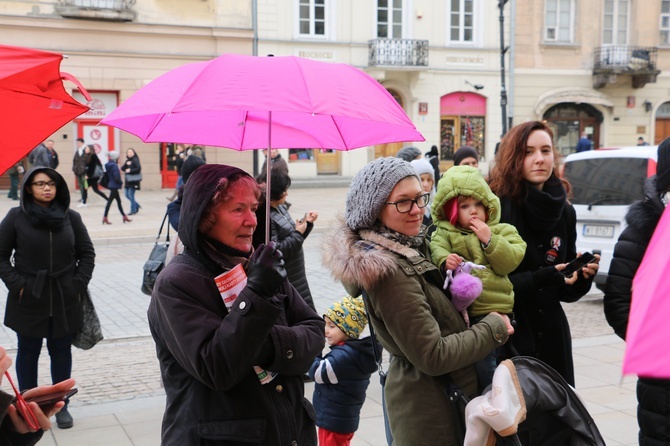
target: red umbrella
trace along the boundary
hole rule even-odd
[[[90,96],[75,78],[68,74],[59,72],[62,55],[33,49],[0,45],[0,108],[2,115],[0,122],[0,134],[4,136],[0,149],[0,175],[16,163],[47,137],[77,116],[88,111],[89,107],[81,104],[75,100],[65,91],[62,80],[67,79],[75,83],[86,99],[90,101]]]

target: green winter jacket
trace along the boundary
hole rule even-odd
[[[500,200],[491,190],[478,169],[468,166],[457,166],[449,169],[439,182],[437,192],[431,208],[431,212],[436,229],[430,243],[433,262],[441,268],[449,254],[456,253],[467,261],[485,266],[486,270],[473,270],[472,274],[480,278],[483,286],[483,291],[468,309],[469,314],[475,317],[482,316],[494,311],[505,314],[513,312],[514,297],[513,286],[507,275],[516,269],[523,259],[526,251],[526,245],[514,226],[500,222]],[[450,200],[461,195],[472,197],[476,200],[482,202],[487,210],[488,218],[486,222],[492,232],[490,244],[485,248],[472,230],[461,228],[451,224],[443,209]]]
[[[323,243],[322,250],[323,262],[335,279],[340,280],[351,295],[359,295],[362,288],[368,293],[370,319],[378,340],[391,356],[386,383],[384,389],[390,426],[395,446],[458,446],[457,431],[457,415],[444,390],[444,386],[438,377],[447,373],[469,398],[476,394],[477,388],[474,364],[508,340],[505,324],[500,316],[490,315],[468,328],[441,288],[444,278],[435,265],[431,263],[427,245],[414,249],[390,240],[371,230],[351,231],[341,219]]]

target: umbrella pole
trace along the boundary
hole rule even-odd
[[[272,113],[273,112],[269,111],[268,138],[268,148],[266,158],[266,202],[265,235],[265,241],[266,247],[269,242],[270,238],[270,231],[271,209],[270,197],[271,167],[272,160],[271,155],[271,131]]]

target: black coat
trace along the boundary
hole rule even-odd
[[[22,335],[34,337],[47,337],[50,315],[53,319],[53,337],[57,338],[78,331],[82,325],[81,296],[86,290],[94,268],[95,253],[91,240],[79,214],[69,208],[69,191],[63,178],[50,168],[35,168],[27,173],[22,186],[21,207],[12,208],[0,224],[0,276],[9,290],[4,321],[5,325]],[[51,227],[34,220],[30,197],[25,191],[35,174],[48,169],[58,176],[56,196],[52,203],[65,211],[60,225]]]
[[[305,399],[302,377],[324,345],[324,321],[308,307],[287,280],[270,301],[245,286],[228,311],[213,278],[238,263],[246,264],[246,259],[209,248],[197,229],[203,212],[211,199],[219,179],[243,172],[238,169],[220,165],[204,165],[190,177],[185,190],[178,233],[186,251],[173,259],[158,276],[148,311],[149,326],[155,342],[166,396],[166,407],[162,425],[162,445],[196,446],[213,445],[290,445],[293,440],[299,445],[316,446],[315,414],[311,403]],[[261,385],[253,368],[255,364],[278,374],[271,382]]]
[[[133,157],[127,158],[123,166],[120,167],[124,174],[137,174],[142,172],[141,163],[136,153]],[[124,187],[127,188],[131,188],[140,189],[140,181],[127,181],[126,179]]]
[[[288,212],[286,205],[281,204],[277,208],[271,207],[271,240],[275,241],[279,250],[283,253],[289,281],[296,289],[300,295],[312,309],[315,309],[313,300],[306,276],[303,244],[313,227],[313,223],[308,222],[304,235],[297,231],[295,223]]]
[[[568,383],[575,385],[570,328],[560,302],[573,302],[578,300],[590,289],[592,278],[587,280],[580,274],[576,283],[570,286],[565,285],[564,276],[552,266],[573,260],[576,256],[576,216],[574,208],[565,198],[565,192],[559,181],[552,176],[542,191],[528,187],[529,196],[519,204],[514,204],[507,198],[501,198],[502,213],[500,221],[514,225],[527,245],[526,253],[519,267],[509,276],[514,288],[514,314],[517,324],[511,343],[520,355],[535,357],[543,361],[560,373]]]
[[[665,208],[656,189],[656,177],[651,177],[645,181],[645,199],[631,205],[626,217],[627,226],[621,234],[615,246],[605,287],[604,304],[604,311],[608,322],[618,336],[625,340],[631,304],[631,293],[633,279],[639,267],[651,238]],[[640,444],[649,445],[666,445],[670,443],[670,380],[640,378],[637,385],[638,409],[638,423],[640,427]]]

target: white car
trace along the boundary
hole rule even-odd
[[[577,222],[577,252],[589,252],[601,255],[599,272],[594,281],[597,287],[602,290],[606,280],[615,244],[626,225],[625,217],[630,205],[644,197],[644,180],[656,173],[657,146],[636,146],[614,149],[601,149],[571,154],[566,157],[562,174],[572,185],[572,196],[570,200],[576,210]]]

